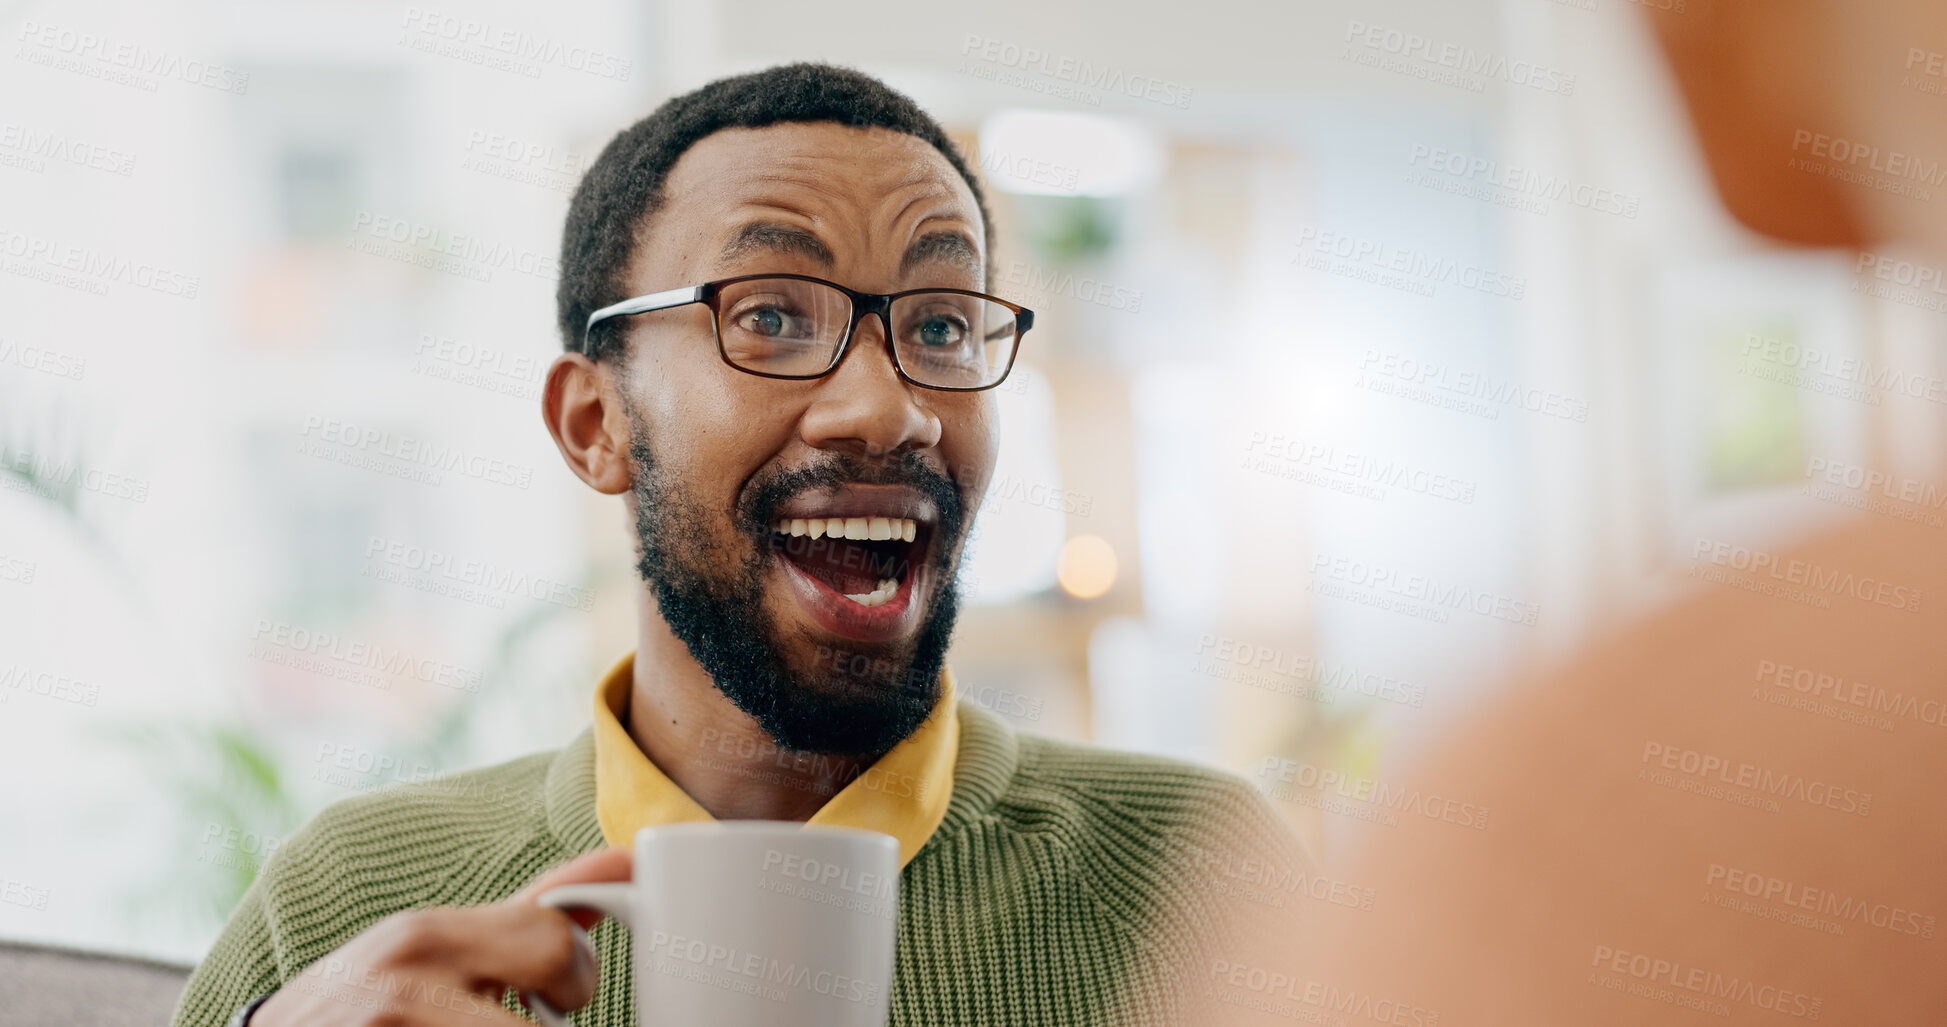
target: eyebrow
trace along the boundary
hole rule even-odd
[[[911,245],[902,258],[899,270],[902,277],[921,263],[930,261],[945,263],[961,268],[979,279],[984,280],[984,268],[979,254],[973,244],[961,233],[950,231],[936,231],[923,236]]]
[[[835,266],[835,259],[826,244],[808,229],[779,222],[760,221],[745,224],[733,234],[718,254],[718,265],[723,268],[751,254],[761,252],[805,257],[828,270]],[[983,276],[983,267],[977,248],[962,234],[951,231],[936,231],[925,235],[914,241],[901,258],[899,272],[902,277],[921,264],[928,262],[944,263],[961,268],[976,276]]]
[[[744,225],[728,240],[718,255],[719,266],[726,266],[754,252],[782,253],[805,257],[828,269],[834,267],[835,261],[828,247],[814,234],[805,229],[781,223],[760,221]]]

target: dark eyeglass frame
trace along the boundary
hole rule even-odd
[[[819,277],[786,273],[769,273],[737,276],[630,298],[591,312],[584,327],[583,352],[588,352],[588,337],[595,325],[605,320],[701,302],[710,307],[712,328],[720,358],[729,366],[741,372],[767,378],[787,380],[812,380],[830,375],[846,357],[860,321],[869,314],[879,316],[891,362],[901,380],[918,387],[948,392],[974,392],[992,389],[1005,381],[1019,353],[1022,337],[1033,326],[1033,310],[982,292],[944,287],[912,289],[888,294],[865,293]],[[817,373],[792,375],[750,370],[731,361],[724,347],[721,329],[721,291],[724,286],[761,279],[792,279],[824,285],[848,296],[851,306],[850,320],[828,366]],[[942,386],[916,380],[907,373],[899,358],[889,317],[891,302],[907,296],[942,293],[971,296],[1014,311],[1014,338],[1006,366],[992,383],[971,387]]]

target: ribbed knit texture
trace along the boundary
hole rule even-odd
[[[1239,921],[1270,916],[1287,921],[1302,911],[1262,899],[1238,902],[1238,880],[1304,881],[1311,865],[1276,812],[1243,780],[1187,762],[1080,746],[1016,732],[992,712],[962,699],[962,734],[951,803],[941,826],[902,874],[891,1023],[902,1025],[1180,1024],[1216,981],[1212,968],[1239,958]],[[392,787],[332,804],[278,848],[189,982],[172,1023],[177,1027],[219,1027],[250,997],[274,989],[389,913],[428,906],[481,904],[502,900],[550,868],[603,844],[594,810],[593,739],[585,731],[564,748],[434,780]],[[572,1018],[581,1027],[634,1027],[629,933],[609,919],[589,931],[603,965],[597,995]]]

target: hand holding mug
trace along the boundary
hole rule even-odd
[[[519,1027],[526,1022],[501,1007],[502,990],[510,986],[553,1005],[572,1008],[585,1004],[596,993],[598,965],[584,929],[600,918],[592,912],[576,912],[571,919],[537,901],[538,894],[555,887],[628,880],[632,859],[628,850],[607,849],[582,855],[540,876],[529,887],[501,902],[473,907],[440,907],[403,911],[380,920],[288,981],[250,1017],[251,1027],[284,1027],[382,1022],[404,1025],[455,1025]]]

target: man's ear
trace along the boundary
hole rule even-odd
[[[631,487],[630,423],[623,406],[612,363],[596,363],[583,354],[570,352],[555,359],[545,379],[542,397],[542,416],[570,470],[587,485],[605,494],[621,494]]]

